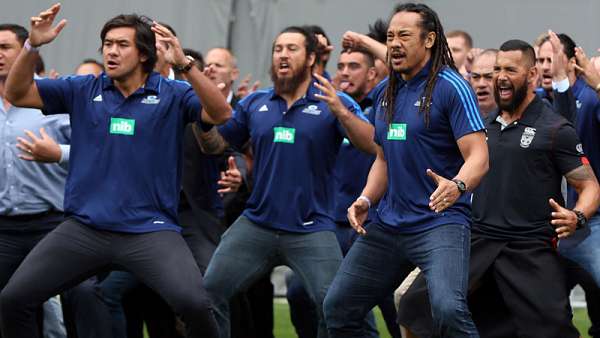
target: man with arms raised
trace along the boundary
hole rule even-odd
[[[386,90],[375,99],[375,136],[377,155],[362,193],[348,210],[348,217],[352,226],[362,235],[353,245],[339,270],[327,296],[324,306],[328,329],[332,337],[363,337],[361,320],[372,307],[393,292],[415,265],[421,268],[429,282],[436,335],[444,337],[479,337],[466,304],[470,229],[470,190],[477,186],[488,167],[488,158],[483,127],[472,91],[454,67],[441,24],[435,12],[425,4],[406,3],[396,8],[389,24],[387,35],[390,75]],[[364,229],[370,206],[379,201],[376,219]]]
[[[474,319],[483,337],[521,337],[567,338],[580,336],[572,324],[564,271],[552,241],[556,236],[562,240],[575,232],[598,208],[600,192],[597,181],[587,159],[583,155],[580,142],[572,125],[534,94],[537,76],[534,51],[528,43],[520,40],[510,40],[501,45],[494,68],[494,95],[499,108],[491,114],[486,123],[491,166],[487,175],[473,194],[473,218],[469,280],[469,303],[481,311],[474,311]],[[417,337],[429,337],[435,334],[436,325],[430,322],[425,279],[419,277],[406,293],[400,304],[400,324],[407,326]],[[579,197],[574,209],[565,209],[561,190],[562,175],[578,191]],[[497,296],[498,301],[489,302]]]
[[[315,62],[317,43],[315,35],[301,27],[288,27],[279,34],[273,42],[271,76],[275,88],[253,92],[237,104],[233,118],[218,131],[214,129],[201,136],[205,152],[222,152],[228,143],[239,148],[250,138],[254,155],[254,186],[245,211],[223,236],[206,272],[205,284],[214,301],[222,337],[229,337],[229,319],[228,302],[231,297],[277,265],[284,264],[290,266],[300,277],[317,308],[320,320],[318,337],[327,337],[322,315],[322,301],[342,258],[338,243],[333,232],[335,225],[332,215],[334,196],[332,174],[338,149],[345,135],[359,148],[369,152],[373,151],[373,127],[366,121],[358,105],[344,94],[337,94],[333,86],[321,76],[314,74],[320,85],[310,76]]]
[[[181,171],[181,146],[185,123],[199,119],[204,128],[226,121],[230,113],[230,108],[216,87],[185,57],[177,39],[166,28],[133,15],[119,15],[108,21],[101,30],[102,52],[106,73],[100,76],[77,76],[54,80],[33,80],[32,70],[37,48],[54,40],[67,22],[63,20],[53,27],[53,22],[61,6],[55,5],[31,19],[31,34],[8,76],[7,98],[15,105],[41,109],[47,114],[70,113],[72,132],[69,176],[66,183],[65,213],[68,218],[35,247],[16,272],[0,296],[0,310],[3,324],[2,333],[5,338],[37,337],[32,314],[36,306],[49,297],[97,272],[112,267],[124,268],[155,290],[181,315],[186,323],[190,337],[216,337],[217,331],[209,300],[202,286],[202,275],[179,232],[177,213]],[[167,80],[152,71],[156,60],[156,32],[159,41],[169,45],[165,58],[174,66],[187,73],[190,84]]]

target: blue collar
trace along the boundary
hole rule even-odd
[[[135,93],[142,93],[151,92],[156,94],[160,94],[160,85],[162,80],[160,74],[156,72],[151,72],[148,77],[143,87],[138,89]],[[114,85],[113,79],[109,77],[103,72],[100,75],[103,90],[114,88],[117,89]]]
[[[431,60],[425,64],[425,65],[414,77],[407,81],[403,80],[399,73],[394,72],[394,76],[399,80],[401,84],[406,84],[407,87],[418,87],[422,82],[426,80],[430,72],[432,64]]]

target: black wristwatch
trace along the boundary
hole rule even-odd
[[[578,210],[574,209],[572,210],[577,216],[577,222],[576,229],[580,229],[585,227],[587,223],[587,219],[584,213]]]
[[[452,179],[453,182],[456,183],[458,189],[461,194],[465,193],[467,191],[467,187],[465,183],[462,181],[458,179]]]
[[[194,58],[190,56],[186,56],[186,57],[189,61],[186,65],[182,66],[178,65],[174,66],[173,67],[174,70],[180,73],[184,73],[184,74],[190,71],[192,67],[196,64],[196,62]]]

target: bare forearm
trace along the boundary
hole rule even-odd
[[[567,181],[576,191],[578,195],[577,203],[574,208],[582,212],[589,218],[595,214],[600,205],[600,187],[592,169],[589,165],[583,165],[566,174]]]
[[[385,62],[388,60],[386,60],[387,54],[387,46],[367,36],[365,36],[362,41],[365,48],[370,51],[373,56]]]
[[[387,164],[383,156],[382,148],[376,145],[377,153],[377,157],[374,162],[370,170],[368,177],[367,182],[361,194],[362,195],[367,197],[373,204],[378,203],[385,193],[387,189],[388,180],[387,177]]]
[[[373,140],[374,128],[371,124],[363,120],[346,110],[344,113],[339,115],[338,118],[344,128],[349,139],[354,146],[364,152],[371,154],[376,154],[376,145]]]
[[[204,154],[222,154],[228,146],[227,142],[224,139],[218,132],[217,128],[213,127],[209,131],[205,132],[195,124],[192,124],[192,129],[197,142],[197,143]]]
[[[469,191],[473,191],[479,184],[481,180],[488,171],[488,159],[487,154],[484,156],[475,156],[465,161],[459,172],[455,178],[463,181],[466,185]]]
[[[43,108],[37,105],[32,106],[31,100],[26,100],[30,91],[35,90],[35,85],[33,80],[35,64],[37,59],[35,53],[30,52],[23,48],[14,63],[7,77],[6,84],[6,97],[14,106],[26,106],[34,108]]]
[[[468,190],[471,191],[475,189],[489,169],[489,157],[487,145],[485,141],[485,135],[482,133],[476,133],[469,136],[470,140],[464,139],[470,143],[467,147],[466,144],[461,145],[463,139],[459,140],[459,145],[465,161],[455,178],[464,182]]]
[[[600,205],[600,199],[597,197],[600,195],[600,191],[597,186],[592,188],[592,187],[584,189],[579,193],[577,202],[574,209],[578,210],[584,213],[588,219],[594,215],[598,209]]]
[[[217,125],[225,123],[231,116],[231,108],[224,97],[214,83],[207,77],[196,67],[193,67],[185,76],[186,80],[191,84],[202,103],[203,107],[202,118],[204,122]]]

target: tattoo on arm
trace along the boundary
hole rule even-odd
[[[195,123],[192,125],[192,129],[197,142],[201,150],[206,154],[219,154],[223,153],[228,146],[227,142],[223,138],[215,127],[206,132],[202,131]]]
[[[568,182],[573,185],[578,183],[581,181],[586,181],[591,180],[595,182],[596,178],[592,169],[589,165],[582,165],[579,167],[574,169],[565,175]]]

